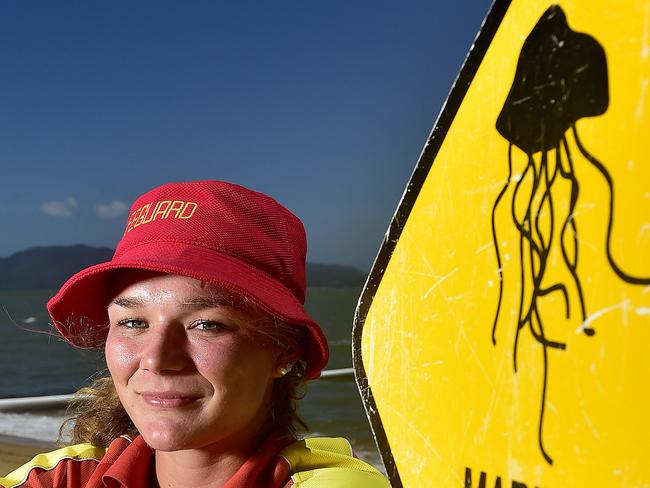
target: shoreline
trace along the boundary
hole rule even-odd
[[[0,477],[4,476],[31,460],[36,454],[51,451],[57,449],[57,446],[53,443],[40,440],[0,434]]]

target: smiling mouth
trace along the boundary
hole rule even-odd
[[[176,392],[141,392],[140,395],[144,401],[146,403],[151,406],[159,408],[177,408],[189,405],[197,400],[198,397]]]

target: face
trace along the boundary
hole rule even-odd
[[[285,353],[255,332],[255,322],[263,318],[228,304],[224,293],[214,286],[186,277],[133,270],[119,272],[116,278],[108,311],[110,326],[105,348],[107,364],[122,404],[147,443],[155,449],[166,451],[235,445],[252,439],[262,426],[268,415],[273,383],[280,375],[279,370],[286,362]]]

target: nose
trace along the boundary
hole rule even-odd
[[[145,339],[145,344],[140,359],[140,368],[158,374],[163,374],[183,371],[190,364],[190,359],[187,353],[185,332],[182,325],[171,323],[167,323],[152,328]]]

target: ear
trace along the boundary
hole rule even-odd
[[[293,366],[300,358],[299,352],[292,349],[284,351],[282,351],[278,356],[276,360],[275,367],[272,377],[276,378],[280,378],[286,375],[288,371],[290,371]]]

